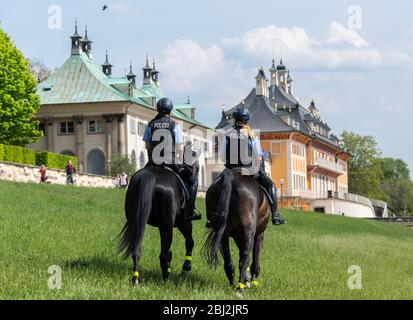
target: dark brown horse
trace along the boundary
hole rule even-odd
[[[224,270],[232,287],[234,284],[235,270],[231,259],[229,239],[233,238],[239,250],[239,283],[236,291],[241,293],[251,280],[252,285],[258,286],[258,278],[260,271],[260,265],[259,258],[265,230],[269,220],[269,204],[264,192],[257,182],[254,176],[243,175],[239,170],[233,171],[225,169],[219,179],[213,183],[207,192],[206,201],[207,216],[211,223],[211,228],[209,234],[202,251],[209,265],[216,266],[218,261],[218,251],[220,251],[224,259]],[[252,279],[248,279],[247,274],[250,270]],[[250,257],[252,251],[252,263],[249,269]]]

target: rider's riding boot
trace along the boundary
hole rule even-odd
[[[195,207],[194,208],[192,211],[192,215],[188,217],[188,219],[193,221],[198,220],[202,220],[202,215],[199,210]]]
[[[281,225],[286,223],[286,221],[277,210],[277,204],[276,191],[274,187],[271,187],[269,191],[268,189],[271,199],[272,199],[272,203],[270,204],[271,210],[272,221],[273,225]]]
[[[197,186],[195,185],[191,186],[190,185],[190,189],[189,202],[187,206],[187,216],[188,220],[192,220],[193,221],[202,219],[202,216],[198,209],[195,207],[195,203],[197,191]]]

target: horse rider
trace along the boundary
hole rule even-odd
[[[158,165],[167,167],[171,169],[181,177],[184,182],[188,185],[189,193],[189,198],[186,208],[187,218],[190,220],[200,220],[202,217],[200,213],[195,207],[195,203],[197,191],[197,173],[193,166],[189,163],[184,163],[183,133],[180,125],[176,123],[172,120],[170,115],[173,109],[173,104],[171,100],[167,98],[162,98],[157,103],[157,109],[158,113],[155,118],[150,121],[146,127],[143,139],[145,142],[149,160],[146,167]]]
[[[225,140],[221,147],[220,153],[225,163],[225,167],[229,169],[242,168],[246,170],[250,175],[254,175],[259,183],[269,194],[272,220],[273,225],[282,225],[286,222],[277,209],[276,187],[265,171],[263,156],[259,138],[255,136],[251,128],[248,124],[251,117],[249,110],[243,106],[236,108],[233,113],[234,123],[233,127],[225,135]]]

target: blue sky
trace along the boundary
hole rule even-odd
[[[192,102],[198,107],[197,117],[213,127],[219,121],[221,106],[231,107],[245,97],[254,85],[258,67],[270,68],[272,56],[278,60],[281,55],[294,80],[294,93],[306,107],[313,97],[323,117],[337,134],[347,130],[375,136],[385,156],[403,158],[413,170],[413,139],[412,128],[413,110],[410,93],[413,80],[413,24],[412,19],[413,5],[405,1],[335,1],[309,0],[271,1],[267,0],[245,1],[198,1],[180,0],[136,1],[126,0],[78,1],[14,0],[14,2],[0,1],[0,15],[1,25],[28,58],[41,58],[51,68],[59,66],[68,58],[70,42],[68,38],[73,32],[74,19],[78,19],[80,31],[87,23],[90,37],[94,42],[93,51],[95,62],[100,65],[104,60],[105,48],[109,50],[110,60],[115,66],[114,73],[122,75],[129,64],[129,60],[133,60],[136,73],[140,76],[146,53],[156,58],[161,73],[160,77],[162,89],[176,102],[184,102],[189,94]],[[56,4],[62,9],[62,27],[50,30],[48,23],[50,16],[47,9]],[[107,11],[100,10],[105,3],[110,7]]]

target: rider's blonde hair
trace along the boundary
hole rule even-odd
[[[246,136],[247,136],[252,140],[256,139],[254,133],[252,129],[248,124],[247,122],[236,122],[236,126],[241,128],[240,131],[241,132]]]

